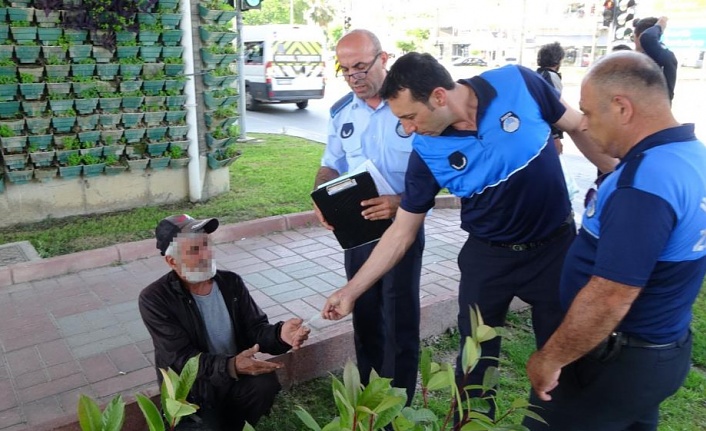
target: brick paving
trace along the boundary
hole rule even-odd
[[[45,260],[42,268],[22,263],[5,266],[4,278],[0,278],[0,347],[0,430],[50,429],[53,422],[67,421],[75,412],[78,395],[83,393],[105,402],[118,393],[129,396],[139,391],[155,392],[156,377],[153,365],[153,346],[137,311],[137,298],[141,289],[167,271],[166,265],[150,240],[96,252],[87,267],[80,261],[87,253]],[[250,232],[259,232],[260,236],[249,236],[242,226],[222,226],[227,241],[216,239],[215,254],[220,268],[232,270],[243,276],[253,295],[273,322],[297,316],[307,319],[319,311],[329,293],[344,283],[343,255],[331,233],[319,227],[301,227],[294,229],[276,229],[291,222],[269,221],[276,233],[264,233],[260,224],[250,224]],[[448,301],[455,296],[458,274],[455,258],[466,236],[460,229],[458,209],[436,209],[427,220],[427,244],[424,260],[422,302],[440,298]],[[350,333],[350,320],[340,322],[314,321],[311,341],[316,343],[339,334]],[[135,250],[140,259],[128,261],[122,250]],[[299,216],[301,221],[314,220],[310,216]],[[114,259],[124,263],[108,266]]]

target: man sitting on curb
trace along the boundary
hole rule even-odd
[[[302,320],[297,317],[272,325],[250,295],[241,277],[232,272],[216,270],[209,234],[217,229],[219,222],[214,218],[196,220],[187,215],[174,215],[161,220],[156,229],[157,246],[171,271],[144,289],[139,296],[139,309],[145,325],[151,335],[155,349],[155,368],[171,368],[179,373],[189,358],[201,353],[197,378],[188,399],[201,407],[200,415],[207,418],[212,417],[224,430],[242,430],[246,421],[254,425],[261,416],[268,413],[281,387],[274,371],[282,365],[256,359],[254,355],[260,351],[275,355],[298,349],[308,337],[309,329],[302,326]]]

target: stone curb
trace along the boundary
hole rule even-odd
[[[0,288],[22,283],[34,281],[106,266],[126,263],[136,260],[156,256],[156,250],[154,240],[148,239],[140,241],[119,244],[107,247],[44,259],[19,263],[0,268]],[[233,242],[245,238],[264,235],[275,232],[299,228],[318,223],[313,211],[303,212],[265,218],[221,226],[213,235],[215,243]],[[461,200],[451,195],[437,196],[436,203],[436,208],[458,208]]]

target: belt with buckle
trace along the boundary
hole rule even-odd
[[[545,245],[564,233],[567,230],[574,225],[573,212],[571,212],[565,221],[556,229],[546,237],[540,240],[531,242],[517,244],[492,241],[488,241],[480,240],[493,247],[507,248],[513,251],[526,251],[538,248]]]

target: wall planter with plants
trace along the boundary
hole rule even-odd
[[[29,117],[25,119],[25,122],[29,133],[43,136],[48,133],[51,125],[51,117],[47,116],[40,117]],[[29,138],[30,144],[33,138],[31,135]]]
[[[86,154],[81,157],[83,165],[83,177],[94,177],[102,174],[105,168],[105,164],[100,157],[95,156],[91,154]]]
[[[52,165],[54,161],[55,154],[54,150],[48,150],[41,151],[38,147],[34,147],[30,146],[29,150],[30,152],[29,157],[31,161],[35,167],[48,167]]]
[[[21,46],[19,44],[15,48],[15,54],[20,63],[25,64],[34,64],[38,62],[40,51],[40,46],[35,44],[37,42],[29,43]]]
[[[149,167],[154,170],[162,170],[166,169],[169,165],[170,161],[170,157],[164,154],[165,153],[160,153],[160,154],[150,157]]]
[[[208,164],[209,168],[213,169],[217,169],[230,166],[235,160],[240,157],[241,153],[237,148],[235,144],[229,144],[228,146],[221,148],[216,149],[211,152],[207,153]]]
[[[124,172],[128,169],[128,164],[118,156],[112,154],[105,157],[105,171],[106,175],[110,176],[117,175]]]
[[[16,99],[18,88],[18,81],[16,76],[0,76],[0,101],[11,101]]]
[[[41,182],[47,182],[57,177],[58,173],[58,167],[54,166],[48,166],[50,167],[38,168],[34,168],[34,178]]]
[[[32,179],[34,174],[34,168],[27,168],[29,169],[7,170],[5,171],[5,175],[10,182],[17,185],[29,183]]]
[[[190,159],[184,150],[183,150],[178,146],[170,146],[170,147],[167,153],[170,158],[170,164],[169,164],[171,168],[183,168],[188,166]]]
[[[87,133],[92,132],[96,129],[98,122],[99,118],[99,114],[90,114],[88,115],[78,115],[76,118],[77,124],[79,129]],[[94,132],[98,132],[97,130]]]
[[[39,100],[35,101],[25,100],[21,102],[21,108],[25,115],[29,117],[37,117],[42,115],[46,112],[48,105],[47,100]]]
[[[35,148],[40,151],[44,151],[51,150],[53,146],[53,135],[49,134],[45,134],[41,135],[28,135],[28,141],[30,149]]]

